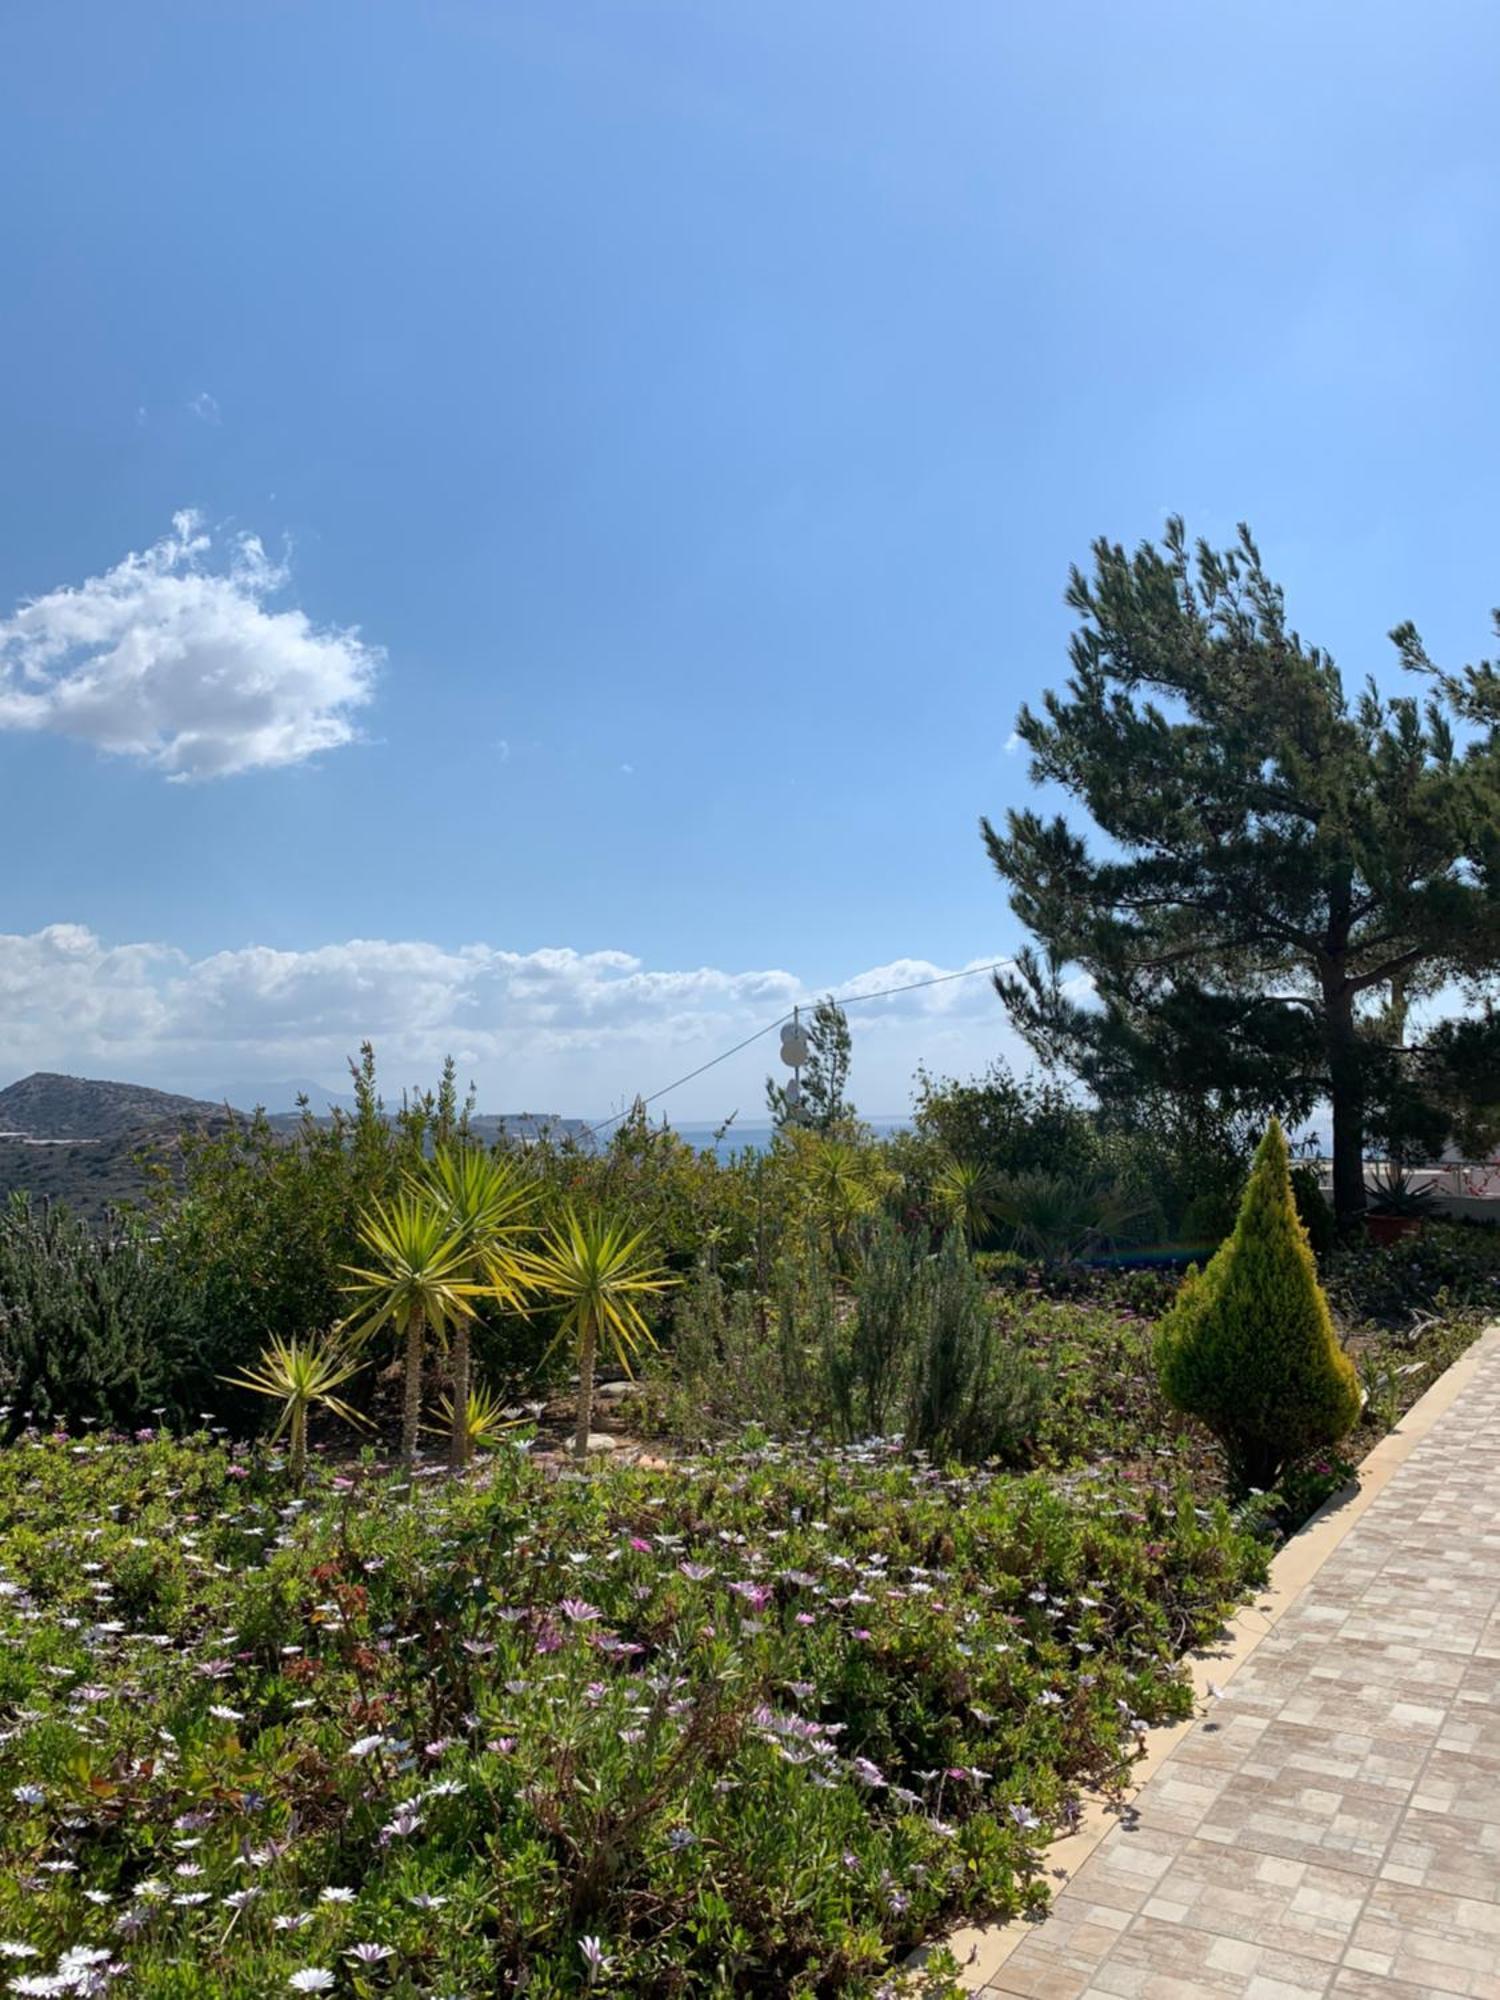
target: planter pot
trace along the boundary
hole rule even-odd
[[[1367,1212],[1365,1219],[1367,1232],[1371,1241],[1380,1246],[1387,1247],[1401,1239],[1421,1231],[1423,1218],[1417,1216]]]

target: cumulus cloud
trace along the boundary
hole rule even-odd
[[[370,700],[380,655],[351,628],[318,629],[299,608],[271,608],[289,580],[286,567],[271,560],[256,536],[233,537],[216,562],[213,539],[195,513],[175,515],[171,534],[99,575],[28,601],[0,623],[0,729],[57,733],[147,764],[178,780],[203,779],[298,763],[353,740],[355,713]]]
[[[39,1068],[121,1077],[214,1096],[246,1077],[264,1084],[300,1076],[340,1088],[346,1060],[364,1038],[374,1041],[388,1088],[430,1083],[448,1052],[477,1083],[482,1108],[600,1115],[672,1080],[821,991],[786,969],[652,968],[624,951],[556,948],[520,953],[480,942],[455,948],[418,940],[352,939],[293,952],[256,946],[195,957],[156,943],[110,944],[80,925],[58,924],[26,936],[0,936],[0,1041],[11,1076]],[[1010,1042],[990,982],[977,975],[863,1004],[853,1011],[856,1099],[873,1113],[903,1108],[917,1063],[961,1072],[981,1065]],[[775,1064],[775,1037],[771,1035],[670,1101],[680,1117],[761,1116],[763,1077]],[[905,958],[852,976],[837,991],[872,995],[953,969]]]

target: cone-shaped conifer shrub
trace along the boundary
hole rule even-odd
[[[1203,1270],[1191,1272],[1161,1325],[1157,1356],[1162,1389],[1172,1405],[1205,1421],[1225,1448],[1231,1482],[1237,1490],[1270,1486],[1283,1468],[1318,1446],[1333,1444],[1351,1428],[1358,1415],[1361,1397],[1355,1368],[1339,1346],[1290,1183],[1287,1145],[1279,1124],[1273,1119],[1257,1151],[1233,1231]]]

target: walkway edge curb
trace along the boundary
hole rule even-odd
[[[1459,1397],[1486,1357],[1500,1347],[1500,1324],[1491,1324],[1414,1404],[1360,1464],[1353,1479],[1318,1510],[1272,1559],[1267,1587],[1226,1623],[1224,1639],[1212,1652],[1189,1655],[1186,1662],[1196,1710],[1188,1719],[1149,1732],[1144,1755],[1135,1763],[1130,1797],[1136,1795],[1201,1719],[1201,1704],[1228,1683],[1294,1604],[1420,1442]],[[974,1993],[990,1982],[1023,1940],[1035,1933],[1036,1923],[1019,1917],[1003,1923],[962,1928],[941,1940],[959,1961],[961,1985]],[[1120,1819],[1120,1804],[1093,1797],[1085,1804],[1078,1829],[1053,1843],[1046,1853],[1046,1871],[1055,1893],[1065,1887]],[[920,1965],[928,1952],[914,1954],[911,1964]]]

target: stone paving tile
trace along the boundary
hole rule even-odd
[[[1489,1822],[1500,1819],[1500,1757],[1435,1748],[1427,1762],[1413,1794],[1413,1803],[1428,1811],[1446,1814],[1456,1819]]]
[[[1471,1996],[1473,2000],[1500,2000],[1500,1905],[1382,1881],[1375,1887],[1352,1936],[1351,1947],[1369,1955],[1386,1957],[1390,1974],[1444,1994]]]
[[[1408,1794],[1386,1786],[1318,1777],[1293,1766],[1268,1779],[1246,1779],[1242,1773],[1237,1783],[1225,1787],[1197,1829],[1196,1838],[1256,1853],[1321,1864],[1373,1879],[1398,1828]]]
[[[1006,1984],[986,1990],[1024,1996],[1029,2000],[1076,2000],[1131,1920],[1131,1912],[1097,1902],[1068,1890],[1056,1898],[1046,1920],[1046,1944],[1031,1950],[1031,1940],[1022,1943],[1002,1971]]]
[[[1049,2000],[1365,2000],[1500,2000],[1500,1341],[1492,1337],[1476,1371],[1270,1633],[1157,1770],[1067,1886],[1047,1919],[1027,1930],[984,1993]]]
[[[1328,1990],[1329,2000],[1435,2000],[1440,1990],[1396,1979],[1384,1974],[1345,1965],[1336,1975]]]
[[[1456,1704],[1447,1711],[1436,1741],[1436,1751],[1500,1760],[1500,1703],[1478,1704]]]
[[[1336,1964],[1366,1903],[1367,1885],[1344,1871],[1274,1856],[1255,1856],[1192,1840],[1181,1849],[1170,1870],[1144,1905],[1145,1918],[1246,1941]]]
[[[1234,1770],[1201,1765],[1171,1758],[1131,1804],[1130,1818],[1137,1827],[1185,1836],[1195,1833],[1234,1775]]]
[[[1407,1799],[1435,1743],[1443,1740],[1430,1729],[1419,1732],[1383,1732],[1378,1728],[1342,1728],[1297,1722],[1275,1722],[1265,1733],[1239,1769],[1246,1778],[1279,1778],[1287,1775],[1398,1791],[1403,1801]],[[1343,1712],[1334,1705],[1334,1717]]]
[[[1090,1859],[1086,1900],[1092,1906],[1111,1909],[1130,1915],[1139,1911],[1154,1892],[1163,1874],[1171,1867],[1181,1848],[1175,1835],[1153,1828],[1128,1829],[1123,1827]]]
[[[1325,1992],[1332,1968],[1328,1964],[1266,1944],[1138,1917],[1123,1931],[1088,1941],[1078,1928],[1058,1955],[1036,1951],[1029,1940],[1015,1953],[984,1993],[1013,2000],[1082,2000],[1091,1995],[1131,1996],[1131,2000],[1246,2000],[1317,2000]],[[1090,1943],[1106,1947],[1091,1956]]]
[[[1329,1679],[1340,1680],[1354,1679],[1373,1687],[1393,1686],[1419,1697],[1435,1698],[1448,1695],[1462,1686],[1474,1663],[1463,1655],[1436,1657],[1423,1655],[1419,1649],[1406,1645],[1343,1647],[1336,1644],[1323,1648],[1322,1657],[1311,1660],[1304,1685]]]
[[[1406,1811],[1379,1874],[1385,1880],[1500,1904],[1500,1824],[1462,1820],[1413,1806]]]
[[[1237,1771],[1251,1752],[1268,1725],[1268,1718],[1231,1713],[1221,1720],[1215,1717],[1200,1725],[1175,1749],[1169,1762],[1190,1764],[1202,1770]]]
[[[1137,2000],[1250,2000],[1321,2000],[1330,1979],[1328,1964],[1264,1944],[1219,1935],[1143,1917],[1132,1923],[1094,1974],[1090,1991]]]
[[[1268,1725],[1245,1760],[1245,1768],[1255,1774],[1270,1761],[1305,1754],[1308,1746],[1320,1740],[1331,1748],[1342,1745],[1344,1760],[1363,1765],[1377,1749],[1406,1753],[1406,1761],[1417,1765],[1439,1740],[1450,1713],[1448,1704],[1405,1684],[1376,1685],[1342,1676],[1330,1679],[1309,1680],[1283,1704],[1279,1715]]]

